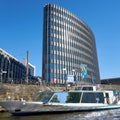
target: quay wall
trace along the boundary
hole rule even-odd
[[[47,90],[63,90],[67,89],[65,87],[51,86],[34,85],[30,85],[14,84],[0,84],[0,101],[3,100],[23,100],[32,101],[38,91]],[[99,89],[114,90],[112,89],[119,91],[120,93],[120,86],[118,85],[97,85],[98,89]],[[0,105],[0,111],[4,111],[4,110]],[[73,87],[68,87],[68,89],[73,89]]]

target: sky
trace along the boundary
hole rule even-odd
[[[74,14],[85,22],[92,30],[94,34],[96,39],[96,43],[98,59],[100,75],[101,79],[112,78],[120,77],[120,22],[120,0],[0,0],[0,48],[4,49],[6,51],[19,60],[25,59],[27,50],[29,50],[29,59],[30,63],[36,66],[36,75],[42,75],[42,51],[43,29],[43,8],[45,4],[52,3],[62,7],[66,9]]]

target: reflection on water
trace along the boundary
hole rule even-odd
[[[28,120],[26,119],[31,120],[91,120],[89,119],[94,120],[120,120],[120,110],[111,110],[109,111],[104,111],[94,112],[90,112],[86,113],[88,112],[80,113],[78,112],[76,113],[59,114],[46,115],[32,116],[13,116],[10,114],[6,112],[4,113],[0,113],[0,120]]]

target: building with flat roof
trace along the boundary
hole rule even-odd
[[[72,75],[76,76],[79,81],[83,80],[81,75],[82,71],[81,65],[83,65],[83,64],[87,66],[87,76],[84,80],[84,81],[89,82],[94,81],[94,83],[100,83],[100,79],[98,62],[96,46],[95,39],[93,33],[86,23],[84,22],[78,17],[67,10],[63,8],[53,4],[48,4],[44,6],[44,14],[43,43],[43,53],[42,74],[42,79],[46,81],[46,82],[50,84],[53,83],[61,84],[65,82],[65,74],[69,75],[69,79]]]
[[[25,82],[26,72],[26,68],[23,64],[19,62],[19,60],[14,57],[4,50],[0,48],[0,82],[7,83],[12,83],[10,82],[19,83]]]
[[[35,75],[35,66],[33,66],[33,65],[29,63],[28,66],[28,81],[26,81],[26,75],[27,77],[26,72],[26,63],[25,61],[23,62],[20,61],[16,58],[4,50],[0,48],[0,82],[5,83],[23,83],[23,84],[27,82],[30,84],[34,84],[37,80],[38,81],[37,77],[33,76]]]
[[[116,85],[120,85],[120,77],[118,78],[111,78],[103,79],[101,80],[101,84],[105,84],[109,85],[113,84]]]

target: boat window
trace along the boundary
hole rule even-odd
[[[82,87],[75,87],[75,90],[82,90]]]
[[[99,92],[93,93],[87,92],[89,93],[85,92],[84,91],[83,96],[81,102],[82,103],[104,103],[104,96],[102,92],[98,93]]]
[[[66,103],[79,103],[80,101],[81,96],[81,92],[69,92],[68,96],[67,97]]]
[[[38,94],[36,98],[36,101],[46,102],[45,103],[49,101],[52,96],[53,96],[54,92],[48,91],[44,91],[39,93]]]
[[[85,91],[89,90],[87,91],[93,91],[93,87],[83,87],[82,90],[87,90]]]
[[[55,93],[51,100],[50,101],[50,102],[61,103],[65,103],[66,101],[67,95],[68,97],[68,92],[57,92],[59,93]]]

